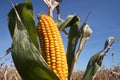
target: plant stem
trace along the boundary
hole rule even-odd
[[[69,79],[72,80],[72,76],[74,69],[75,66],[77,61],[78,61],[79,56],[81,52],[87,41],[92,33],[92,31],[89,26],[90,25],[84,24],[83,24],[82,28],[80,30],[81,34],[81,38],[78,49],[74,58],[72,62],[71,73],[70,71]]]

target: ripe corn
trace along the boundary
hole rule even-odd
[[[68,68],[67,63],[66,56],[64,48],[60,34],[60,33],[55,22],[54,22],[53,18],[48,15],[44,14],[40,15],[38,15],[38,20],[39,20],[38,24],[36,28],[37,28],[37,32],[39,37],[40,43],[42,54],[42,55],[46,61],[48,65],[59,78],[61,80],[66,80],[68,75]]]

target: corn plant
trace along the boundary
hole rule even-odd
[[[108,38],[105,42],[103,50],[100,51],[91,57],[89,61],[85,72],[83,78],[83,80],[93,80],[100,69],[100,68],[102,64],[102,60],[103,62],[104,57],[107,53],[111,47],[112,45],[116,40],[116,38],[114,37],[108,37]]]
[[[13,7],[8,14],[8,26],[12,40],[12,43],[11,48],[9,48],[7,52],[11,52],[13,61],[18,72],[22,78],[24,80],[64,80],[69,79],[67,80],[72,80],[72,76],[74,69],[74,68],[82,50],[86,43],[89,39],[92,33],[92,31],[88,24],[87,25],[86,20],[82,26],[83,27],[79,27],[80,23],[80,19],[79,16],[75,15],[70,15],[65,19],[67,20],[62,20],[60,17],[60,11],[59,7],[61,0],[55,0],[57,1],[51,0],[43,0],[43,2],[47,5],[49,9],[48,13],[44,14],[39,14],[38,17],[38,23],[36,27],[33,14],[33,8],[32,4],[30,0],[26,0],[26,2],[20,3],[19,4],[14,6],[12,2],[11,3]],[[88,64],[83,80],[92,80],[95,74],[97,73],[98,69],[101,65],[104,55],[100,56],[98,55],[101,55],[101,51],[100,53],[92,57]],[[66,36],[67,34],[68,39],[67,54],[65,53],[64,46],[62,42],[61,36],[59,31],[61,31],[65,33]],[[54,8],[57,8],[58,16],[57,14],[58,20],[58,22],[55,22],[53,17],[53,13]],[[66,31],[66,28],[70,27],[68,28],[70,28],[69,32]],[[77,44],[79,44],[79,45],[78,49],[77,47],[76,48]],[[107,53],[110,48],[105,52],[103,53]],[[107,46],[103,51],[109,46],[107,44]],[[38,35],[39,39],[38,41],[37,37]],[[81,41],[78,43],[78,39],[79,40]],[[114,39],[116,38],[112,38],[112,40]],[[94,65],[94,61],[96,62]],[[93,72],[94,70],[94,74],[92,74]],[[109,45],[112,46],[112,45],[113,44]],[[96,68],[91,68],[94,67]]]

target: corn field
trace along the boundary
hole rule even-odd
[[[107,69],[109,68],[106,68],[102,67],[101,71],[99,71],[94,79],[95,80],[120,80],[120,66],[116,66],[112,68]],[[80,72],[76,72],[72,75],[73,77],[73,79],[71,80],[82,80],[83,74],[84,76],[84,71],[78,71]]]
[[[30,0],[26,0],[26,2],[16,4],[15,6],[11,0],[9,0],[11,5],[12,5],[12,9],[8,12],[8,28],[12,39],[12,43],[11,47],[6,50],[3,56],[3,57],[10,53],[11,53],[12,58],[14,65],[14,66],[1,65],[0,70],[0,80],[119,80],[120,78],[120,66],[114,67],[112,69],[108,69],[102,68],[101,70],[102,62],[104,59],[109,50],[113,50],[112,44],[113,45],[116,41],[117,43],[117,38],[113,36],[108,37],[105,41],[103,48],[91,57],[89,61],[85,71],[74,72],[74,69],[83,48],[89,39],[92,34],[92,30],[87,22],[87,20],[91,12],[90,11],[81,27],[80,24],[80,17],[77,15],[68,15],[65,20],[61,19],[60,11],[60,7],[61,0],[43,0],[43,1],[46,5],[48,8],[48,13],[43,13],[45,14],[38,13],[38,17],[37,15],[38,20],[37,25],[35,25],[34,14],[33,6],[31,1]],[[67,46],[67,51],[65,51],[64,46],[60,32],[63,32],[67,39],[68,39]],[[55,21],[53,15],[53,11],[56,7],[57,15],[57,21]],[[65,29],[69,28],[69,31]]]
[[[102,67],[101,71],[97,73],[97,74],[94,80],[120,80],[120,66],[115,66],[115,67],[107,69],[107,68]],[[4,67],[2,66],[0,66],[0,80],[22,80],[22,79],[15,68],[16,67],[11,66],[13,67],[5,65]],[[73,76],[72,80],[82,80],[83,74],[84,76],[84,71],[77,71],[79,72],[74,72],[72,76]]]

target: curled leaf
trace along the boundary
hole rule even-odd
[[[88,39],[89,39],[89,38],[92,33],[92,31],[88,24],[85,23],[85,25],[84,23],[80,30],[80,35],[85,38]]]
[[[35,29],[35,25],[33,13],[33,8],[32,3],[28,0],[26,2],[17,4],[15,6],[13,5],[14,6],[16,10],[15,10],[12,8],[8,14],[8,26],[11,37],[13,38],[15,27],[18,16],[16,15],[15,11],[17,11],[17,14],[18,12],[20,18],[22,22],[25,26],[30,37],[32,41],[37,48],[38,50],[39,46],[38,48],[38,43]]]

